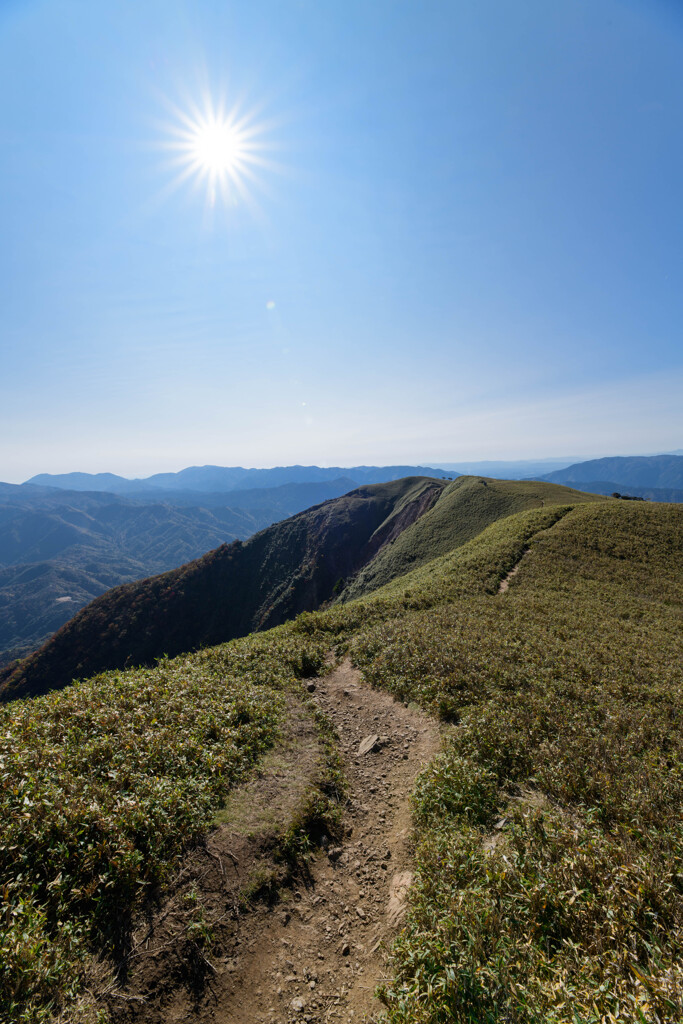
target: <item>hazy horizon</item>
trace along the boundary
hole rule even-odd
[[[609,452],[586,456],[546,456],[537,458],[529,457],[517,459],[477,459],[449,461],[433,459],[400,460],[390,463],[350,463],[344,464],[325,462],[312,464],[299,462],[288,463],[251,465],[244,463],[227,464],[198,462],[180,466],[172,466],[137,475],[105,467],[87,470],[80,468],[61,469],[57,471],[41,470],[26,477],[13,479],[1,478],[0,482],[15,484],[27,483],[34,477],[44,474],[61,476],[73,473],[100,474],[112,474],[132,481],[146,479],[159,473],[177,473],[189,468],[204,468],[209,466],[223,468],[265,469],[282,468],[286,466],[301,466],[314,465],[320,468],[327,468],[351,469],[355,466],[368,465],[385,466],[396,465],[417,466],[456,472],[459,466],[463,468],[490,465],[499,466],[536,465],[561,463],[568,466],[572,464],[599,458],[641,456],[650,456],[664,454],[683,455],[682,449],[660,452]]]

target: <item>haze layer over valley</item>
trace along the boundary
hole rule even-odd
[[[295,466],[269,470],[223,469],[219,467],[192,468],[176,474],[158,475],[150,481],[129,481],[111,474],[69,474],[59,477],[45,474],[22,485],[0,484],[0,667],[30,652],[96,596],[117,585],[174,568],[226,542],[246,538],[266,526],[316,504],[345,493],[364,482],[395,479],[409,472],[438,472],[415,467],[357,467],[345,470]]]

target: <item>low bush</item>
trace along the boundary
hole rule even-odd
[[[0,812],[3,822],[0,855],[0,1018],[14,1023],[41,1020],[76,992],[84,956],[94,950],[120,950],[125,943],[131,915],[142,899],[162,883],[184,849],[199,838],[230,788],[241,780],[275,738],[285,705],[281,692],[322,657],[314,641],[276,631],[170,661],[163,658],[156,668],[103,674],[58,693],[0,708]]]

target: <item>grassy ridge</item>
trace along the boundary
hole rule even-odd
[[[463,476],[447,486],[441,493],[436,504],[383,550],[363,569],[344,591],[342,600],[347,601],[364,596],[418,567],[467,543],[493,523],[521,511],[553,505],[565,505],[569,502],[592,502],[605,500],[598,496],[583,493],[550,483],[523,481],[502,481],[481,477]]]
[[[196,560],[161,575],[109,590],[83,609],[54,635],[44,646],[18,665],[0,671],[0,701],[38,695],[109,669],[151,664],[164,653],[174,656],[280,624],[304,610],[317,608],[332,597],[338,580],[348,578],[375,555],[384,541],[428,509],[445,485],[442,481],[425,478],[409,478],[361,488],[264,529],[243,543],[224,545]]]
[[[482,536],[456,558],[430,566],[430,610],[412,610],[377,623],[353,638],[354,658],[372,682],[439,710],[460,723],[445,754],[424,774],[416,793],[418,879],[409,926],[394,950],[396,980],[384,993],[391,1022],[492,1021],[680,1021],[683,1010],[683,829],[679,818],[683,787],[683,739],[680,710],[683,702],[683,590],[679,570],[683,548],[683,516],[674,506],[593,505],[574,508],[530,541],[531,550],[506,595],[452,598],[472,588],[472,550],[486,541]],[[524,514],[491,529],[499,535],[524,525]],[[413,575],[400,582],[405,591],[428,595]]]
[[[154,669],[109,673],[56,694],[0,708],[0,813],[3,824],[0,855],[0,1020],[16,1022],[40,1020],[77,990],[83,960],[91,949],[115,950],[124,939],[131,914],[145,894],[162,883],[183,849],[202,833],[232,785],[239,781],[276,737],[284,705],[281,693],[295,679],[319,668],[324,655],[314,641],[276,632],[161,664]]]

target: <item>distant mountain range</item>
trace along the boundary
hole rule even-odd
[[[106,491],[113,494],[159,496],[159,492],[219,492],[223,494],[239,490],[271,488],[287,484],[329,482],[343,478],[351,480],[355,486],[390,481],[409,476],[442,476],[444,471],[422,466],[358,466],[349,468],[308,466],[296,466],[261,469],[209,466],[187,468],[178,472],[158,474],[142,479],[129,479],[109,473],[91,474],[78,472],[66,474],[40,474],[28,480],[26,484],[53,487],[81,491]]]
[[[572,486],[601,493],[608,494],[626,489],[633,495],[656,501],[683,502],[683,454],[665,454],[653,456],[613,457],[587,461],[545,474],[540,479]]]

